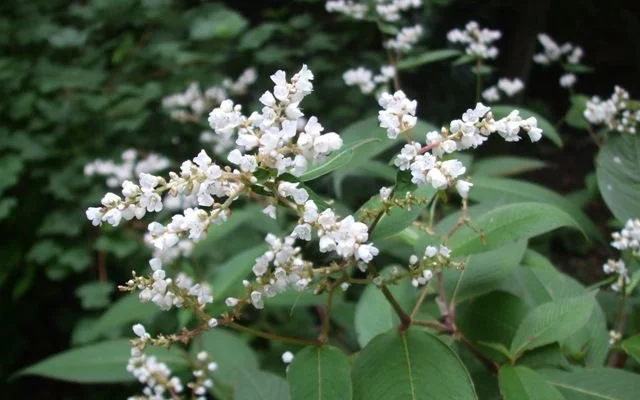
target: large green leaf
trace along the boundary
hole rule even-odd
[[[546,381],[544,377],[535,371],[529,368],[520,366],[516,367],[509,365],[505,365],[499,369],[499,378],[500,390],[503,396],[504,400],[565,400],[560,392]]]
[[[456,354],[438,338],[424,331],[413,329],[403,332],[393,329],[376,337],[361,351],[352,368],[354,395],[355,400],[377,400],[400,399],[422,400],[433,399],[452,399],[461,400],[477,398],[472,381],[465,367]]]
[[[200,345],[192,347],[192,351],[196,353],[201,350],[207,351],[211,357],[218,365],[218,369],[214,372],[214,376],[222,382],[229,385],[234,385],[237,379],[241,377],[240,371],[247,369],[258,369],[258,361],[255,353],[248,344],[237,335],[221,328],[215,328],[207,331],[199,335]]]
[[[568,372],[557,370],[541,370],[541,374],[545,376],[546,380],[558,389],[564,396],[568,400],[634,400],[638,398],[638,391],[640,388],[640,375],[618,369],[608,368],[594,368],[592,369],[576,370],[572,372]]]
[[[521,322],[527,313],[528,307],[521,299],[510,293],[495,291],[475,299],[471,302],[458,308],[456,315],[456,324],[467,339],[476,343],[476,347],[485,355],[499,362],[504,362],[509,359],[501,352],[496,350],[488,343],[498,344],[508,348]]]
[[[640,364],[640,334],[637,334],[623,341],[621,344],[622,349],[629,355],[633,357]]]
[[[352,399],[352,385],[350,376],[348,359],[342,351],[329,345],[322,346],[308,346],[297,353],[287,372],[287,377],[290,387],[292,400],[304,400],[308,399],[329,400]]]
[[[480,177],[473,180],[474,187],[469,193],[469,197],[475,201],[484,202],[490,202],[494,204],[501,204],[525,201],[532,201],[546,203],[553,205],[564,211],[568,214],[578,223],[581,230],[587,234],[593,239],[603,242],[602,235],[594,223],[573,203],[566,198],[556,193],[541,186],[518,180],[497,178],[484,178]]]
[[[552,301],[541,305],[535,308],[527,315],[518,328],[509,349],[513,355],[518,356],[527,349],[531,349],[562,340],[570,336],[584,326],[590,317],[595,303],[593,294]]]
[[[366,152],[368,147],[382,140],[383,139],[372,138],[368,139],[364,139],[344,147],[337,152],[333,154],[323,163],[315,166],[307,171],[302,175],[298,177],[300,181],[304,182],[312,180],[325,175],[339,168],[342,168],[349,165],[354,156],[356,150],[360,152]],[[359,148],[364,146],[363,150]]]
[[[563,147],[562,139],[553,124],[539,114],[527,109],[518,106],[504,105],[496,105],[491,107],[493,113],[496,120],[505,117],[515,109],[520,110],[520,116],[524,119],[528,118],[532,116],[536,118],[538,127],[542,130],[542,135],[546,137],[559,147]]]
[[[512,242],[530,238],[563,226],[572,227],[579,227],[574,219],[564,211],[552,205],[542,203],[526,202],[524,203],[515,203],[496,207],[479,217],[472,220],[473,225],[478,229],[482,230],[486,235],[486,244],[483,244],[481,234],[470,229],[462,229],[455,233],[449,242],[449,246],[457,256],[476,253],[491,250]]]
[[[483,253],[472,255],[466,263],[463,271],[455,269],[447,269],[443,271],[445,283],[445,292],[449,300],[457,286],[457,295],[456,299],[458,303],[470,298],[482,295],[491,291],[500,286],[503,280],[511,275],[518,266],[526,249],[526,242],[522,241],[506,245],[497,249]]]
[[[265,371],[242,368],[237,370],[237,378],[233,387],[233,400],[290,400],[289,387],[285,379],[277,375]]]
[[[246,19],[240,14],[234,11],[222,8],[213,12],[209,15],[197,18],[190,28],[190,38],[196,40],[205,40],[217,38],[230,38],[236,36],[244,30],[248,23]]]
[[[365,347],[374,337],[399,325],[400,321],[394,310],[381,291],[374,285],[368,285],[358,301],[355,314],[355,328],[358,342],[361,347]],[[413,305],[415,296],[415,290],[407,279],[403,279],[394,285],[389,286],[389,289],[403,309],[408,313]],[[383,276],[388,276],[389,267],[384,271]]]
[[[57,354],[24,369],[18,372],[15,376],[28,375],[35,375],[59,380],[82,383],[108,383],[132,381],[136,378],[125,370],[130,356],[131,345],[127,339],[118,339],[120,340],[109,341],[70,350]],[[148,353],[157,356],[160,362],[165,362],[171,366],[179,368],[189,366],[184,353],[179,349],[175,347],[170,350],[159,348],[150,349]]]
[[[540,169],[548,166],[546,162],[533,158],[510,156],[496,156],[494,157],[484,158],[479,160],[474,163],[471,172],[474,178],[478,177],[481,176],[504,176],[515,175]],[[476,182],[474,179],[474,187]]]
[[[640,216],[640,171],[640,135],[616,134],[609,139],[599,151],[596,161],[596,170],[598,186],[605,202],[615,217],[623,222]]]
[[[400,70],[405,69],[409,69],[417,67],[426,64],[444,60],[458,56],[460,53],[460,51],[455,49],[441,49],[439,50],[433,50],[416,56],[410,57],[403,59],[398,63],[397,68]]]

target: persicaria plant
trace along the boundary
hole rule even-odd
[[[640,384],[640,378],[625,369],[638,369],[640,336],[630,333],[630,308],[638,299],[640,244],[640,144],[636,131],[640,118],[640,106],[625,89],[616,86],[610,99],[576,95],[577,75],[586,71],[583,48],[567,43],[559,45],[545,33],[537,37],[543,51],[532,56],[535,63],[563,68],[559,83],[569,94],[572,108],[558,125],[525,108],[496,103],[525,91],[524,78],[496,74],[501,32],[470,21],[462,29],[452,26],[446,38],[452,48],[425,51],[426,28],[407,16],[423,5],[421,0],[326,1],[326,10],[354,23],[372,22],[379,28],[381,57],[362,59],[369,63],[340,71],[340,85],[369,101],[372,115],[345,127],[308,112],[314,101],[337,103],[337,99],[323,99],[313,87],[333,78],[304,64],[293,71],[264,71],[249,66],[240,76],[202,90],[199,82],[189,83],[185,91],[167,95],[161,103],[169,118],[180,124],[200,126],[200,146],[190,158],[173,164],[170,157],[131,149],[122,154],[122,164],[99,159],[85,166],[87,176],[104,176],[111,191],[85,213],[91,224],[108,231],[143,227],[142,240],[151,252],[147,264],[133,266],[130,278],[117,287],[143,311],[132,322],[128,361],[121,366],[143,387],[133,399],[458,399],[495,398],[516,399],[633,398]],[[592,188],[566,198],[544,187],[509,176],[546,167],[540,160],[507,155],[480,157],[478,147],[493,146],[515,152],[528,147],[531,154],[563,143],[558,130],[563,123],[585,132],[583,136],[599,147]],[[471,78],[468,99],[441,125],[421,120],[421,109],[403,72],[448,59]],[[555,242],[600,248],[603,260],[585,261],[599,278],[588,287],[563,272],[545,255]],[[581,208],[599,195],[615,217],[606,236]],[[234,256],[199,265],[194,254],[229,246]],[[174,315],[173,323],[158,322],[158,315]]]

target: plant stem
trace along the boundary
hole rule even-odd
[[[440,322],[436,320],[413,320],[412,322],[413,324],[427,327],[435,329],[443,333],[450,333],[450,332],[449,328]]]
[[[400,330],[404,331],[410,326],[411,322],[411,318],[402,308],[388,288],[387,286],[383,285],[380,288],[380,289],[387,300],[389,302],[401,321]]]
[[[481,97],[482,87],[482,75],[480,70],[482,66],[482,60],[478,57],[476,64],[476,102],[479,102]]]
[[[626,295],[626,283],[623,278],[623,282],[621,290],[621,297],[616,315],[616,319],[614,325],[614,330],[617,332],[623,333],[626,323],[625,313]],[[620,362],[621,356],[620,358],[621,353],[619,351],[613,350],[608,360],[607,365],[612,367],[617,366]]]
[[[327,302],[324,312],[322,326],[317,340],[323,343],[326,343],[328,339],[328,335],[330,327],[330,319],[332,304],[333,295],[337,285],[339,285],[343,280],[339,280],[335,285],[331,285],[328,291],[328,295]]]
[[[428,289],[430,281],[428,281],[425,285],[421,293],[419,298],[414,307],[410,315],[411,320],[413,321],[415,317],[426,297],[428,293]]]
[[[300,338],[289,337],[271,333],[257,330],[252,328],[247,327],[234,322],[231,322],[226,325],[239,331],[246,332],[256,336],[285,343],[307,345],[316,345],[321,344],[316,340],[312,340]]]

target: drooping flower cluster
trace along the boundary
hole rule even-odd
[[[559,45],[547,34],[542,33],[538,35],[538,40],[541,44],[543,48],[543,52],[535,54],[533,57],[534,62],[543,65],[549,65],[555,63],[561,64],[565,72],[559,79],[560,86],[564,88],[571,88],[576,83],[577,79],[576,75],[568,70],[567,66],[579,64],[584,54],[583,49],[568,42],[561,45]]]
[[[210,110],[213,106],[219,104],[231,95],[240,95],[246,93],[249,86],[257,80],[257,71],[252,67],[247,69],[240,75],[236,81],[227,78],[223,81],[221,86],[216,85],[208,88],[203,92],[197,82],[192,82],[184,92],[171,94],[163,98],[162,103],[163,108],[169,111],[171,118],[179,122],[199,122],[205,113]]]
[[[482,96],[486,101],[491,102],[495,102],[501,99],[500,91],[504,93],[507,97],[511,97],[518,93],[524,89],[524,83],[518,78],[510,79],[506,78],[502,78],[498,80],[497,85],[492,86],[486,89],[482,92]]]
[[[522,119],[517,110],[512,111],[508,116],[496,121],[489,108],[478,102],[475,109],[469,109],[462,115],[462,119],[452,120],[448,128],[444,127],[439,131],[434,131],[426,133],[426,142],[424,146],[414,140],[406,144],[394,161],[395,165],[401,170],[410,170],[412,175],[412,182],[418,185],[431,184],[435,189],[440,190],[455,186],[460,195],[465,199],[472,184],[459,178],[466,172],[465,166],[457,159],[442,160],[442,157],[453,152],[477,147],[487,140],[489,135],[496,132],[507,141],[518,141],[522,138],[519,135],[520,131],[526,132],[533,143],[541,138],[541,129],[537,127],[537,120],[533,117]],[[384,128],[389,127],[387,110],[382,110],[379,117],[380,126]],[[410,101],[403,96],[405,102]],[[412,102],[415,110],[415,101]]]
[[[387,129],[387,136],[391,139],[397,138],[399,134],[409,131],[416,125],[417,121],[416,113],[417,101],[413,100],[409,100],[403,91],[399,90],[392,95],[388,93],[382,93],[378,100],[378,104],[383,108],[379,112],[378,118],[381,127]]]
[[[497,40],[500,39],[502,35],[500,31],[480,27],[478,23],[474,21],[470,21],[466,25],[464,30],[454,29],[448,32],[447,39],[452,43],[460,43],[466,46],[465,50],[466,54],[473,56],[480,59],[493,59],[497,57],[499,52],[497,47],[492,44]]]
[[[602,100],[597,96],[592,97],[587,103],[584,113],[585,118],[590,122],[594,124],[605,124],[610,130],[615,131],[632,134],[636,133],[636,126],[640,121],[640,107],[631,105],[629,93],[624,89],[615,85],[614,92],[610,98],[606,100]]]
[[[617,274],[617,278],[615,282],[611,284],[611,289],[616,292],[620,292],[630,281],[629,273],[625,263],[622,259],[617,260],[609,259],[603,266],[603,270],[605,274]]]
[[[383,44],[386,48],[395,50],[396,52],[403,53],[410,52],[423,34],[423,30],[422,26],[418,24],[418,25],[407,27],[402,28],[398,34],[393,38],[388,40]]]
[[[150,153],[140,160],[138,151],[134,149],[127,149],[121,154],[122,163],[116,163],[111,160],[97,159],[83,167],[85,176],[103,176],[107,178],[106,183],[108,187],[117,187],[127,180],[130,180],[142,173],[153,173],[169,168],[170,162],[166,157],[154,153]]]
[[[343,80],[347,86],[358,86],[363,94],[369,94],[373,92],[381,85],[386,85],[391,80],[392,80],[396,72],[394,66],[382,66],[379,74],[374,75],[372,71],[363,67],[347,70],[343,75]]]
[[[375,0],[375,7],[370,8],[370,2],[365,1],[347,0],[328,0],[325,4],[325,9],[329,12],[334,12],[342,14],[358,20],[364,19],[368,12],[372,12],[385,21],[392,22],[399,20],[402,12],[422,6],[422,0]]]
[[[612,235],[613,241],[610,243],[613,247],[621,251],[630,250],[634,256],[640,256],[640,219],[629,219],[625,224],[624,228],[619,232],[614,232]]]

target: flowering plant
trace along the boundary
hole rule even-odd
[[[600,147],[598,181],[604,201],[623,225],[610,244],[622,254],[600,265],[605,278],[588,288],[557,269],[538,246],[539,236],[561,233],[579,242],[606,243],[592,220],[570,201],[543,187],[505,176],[541,168],[536,160],[503,156],[477,160],[480,147],[502,142],[511,149],[563,143],[557,129],[541,116],[519,106],[483,104],[514,96],[526,88],[521,78],[498,78],[494,86],[484,87],[496,69],[489,64],[498,57],[500,33],[472,21],[446,35],[452,46],[464,45],[464,52],[452,48],[419,53],[425,29],[421,24],[406,24],[406,15],[422,7],[422,0],[326,1],[326,9],[362,23],[371,20],[380,31],[386,59],[371,69],[362,65],[342,72],[343,83],[376,100],[375,115],[344,127],[307,112],[328,74],[303,64],[294,70],[262,71],[252,67],[203,91],[196,81],[160,102],[169,120],[201,128],[199,148],[175,165],[168,156],[129,149],[122,154],[122,163],[98,159],[84,166],[86,176],[103,175],[110,190],[84,212],[91,225],[106,231],[143,227],[141,238],[151,253],[117,288],[127,295],[94,324],[113,324],[115,310],[123,313],[129,339],[106,341],[66,352],[28,368],[23,373],[87,382],[118,381],[133,377],[142,387],[132,399],[233,398],[306,399],[503,398],[566,398],[584,392],[605,398],[627,392],[640,382],[637,376],[618,368],[623,357],[637,357],[638,336],[626,335],[627,305],[639,282],[640,225],[637,195],[624,188],[638,181],[621,169],[638,165],[636,126],[640,120],[640,110],[627,92],[619,87],[608,101],[593,96],[580,110],[581,123]],[[476,99],[457,106],[456,116],[440,126],[419,119],[421,108],[401,76],[402,72],[453,58],[456,66],[472,65]],[[557,62],[566,70],[559,83],[573,94],[583,50],[570,44],[559,46],[547,35],[538,36],[544,49],[533,60],[546,66]],[[621,307],[610,324],[597,298],[604,291]],[[115,372],[102,366],[112,353],[122,359]],[[227,254],[199,266],[198,253]],[[75,362],[87,368],[80,373],[68,370]],[[621,383],[615,389],[605,384],[610,378]],[[598,133],[591,124],[604,127]]]

